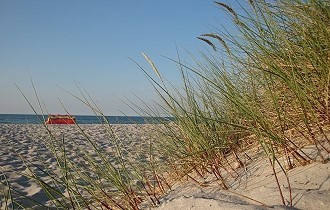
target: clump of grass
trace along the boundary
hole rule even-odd
[[[166,125],[168,129],[160,132],[164,135],[164,141],[158,141],[160,150],[164,153],[174,170],[190,177],[193,172],[202,177],[208,173],[213,174],[225,189],[228,188],[226,177],[234,176],[229,169],[233,169],[233,162],[239,165],[244,165],[243,158],[250,161],[255,151],[250,149],[250,145],[259,146],[275,171],[275,166],[279,165],[285,175],[290,186],[287,170],[299,165],[305,165],[314,160],[301,149],[308,144],[314,145],[318,151],[318,158],[323,162],[327,161],[323,154],[329,152],[329,116],[330,41],[330,4],[326,1],[302,1],[298,0],[269,2],[261,0],[249,1],[250,8],[242,8],[246,13],[238,14],[229,5],[219,2],[214,3],[228,13],[237,29],[238,35],[228,34],[225,30],[204,34],[199,39],[205,42],[213,48],[215,53],[203,54],[203,60],[197,61],[195,67],[188,66],[179,60],[170,59],[179,66],[182,76],[183,88],[172,93],[153,63],[152,67],[160,79],[160,83],[143,69],[147,77],[151,81],[164,102],[161,108],[167,114],[175,117],[175,126]],[[284,205],[286,204],[275,172],[275,180]],[[284,154],[285,162],[279,160]],[[225,51],[215,50],[223,47]]]

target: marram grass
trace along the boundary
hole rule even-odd
[[[156,78],[137,64],[160,96],[160,102],[156,103],[156,107],[145,104],[146,110],[132,105],[131,107],[143,115],[173,116],[175,120],[171,122],[160,122],[159,130],[149,131],[150,137],[148,146],[142,153],[147,155],[146,161],[128,160],[125,156],[125,150],[109,124],[104,125],[114,149],[112,153],[106,152],[77,125],[76,125],[89,147],[98,157],[92,156],[82,148],[78,149],[77,154],[83,161],[77,164],[69,156],[68,141],[63,137],[54,136],[49,129],[49,139],[46,147],[53,153],[57,163],[57,170],[47,168],[47,162],[42,169],[29,162],[25,163],[32,173],[26,175],[40,185],[51,201],[52,206],[59,209],[139,209],[146,206],[157,206],[161,195],[182,179],[187,178],[203,186],[205,178],[212,175],[221,188],[228,189],[231,180],[239,176],[237,168],[242,167],[256,160],[256,156],[261,153],[268,161],[273,171],[278,165],[286,177],[289,187],[290,182],[287,172],[295,166],[308,164],[313,161],[328,161],[323,154],[329,153],[330,105],[329,107],[330,69],[330,2],[321,0],[284,0],[274,1],[250,0],[248,8],[241,8],[242,13],[237,13],[231,6],[221,2],[214,2],[221,12],[228,13],[236,27],[237,34],[230,34],[224,29],[203,34],[197,38],[211,47],[211,51],[202,54],[202,58],[193,65],[188,65],[179,59],[171,59],[179,68],[183,87],[174,89],[161,74],[151,59],[146,54],[142,54],[156,74]],[[28,207],[14,199],[21,194],[12,185],[5,175],[0,177],[1,183],[7,186],[2,194],[9,207]],[[79,89],[83,98],[75,97],[88,106],[98,115],[104,116],[89,95]],[[319,152],[316,159],[305,154],[302,147],[313,144]],[[292,197],[286,198],[291,202],[287,204],[275,172],[274,178],[284,205],[292,205]],[[30,204],[45,209],[45,205],[31,201]],[[115,158],[116,163],[109,160]]]
[[[233,23],[237,26],[238,34],[232,35],[223,30],[201,35],[200,39],[213,49],[214,53],[203,53],[203,59],[196,62],[196,67],[189,66],[180,61],[172,59],[180,68],[182,75],[183,91],[170,92],[163,82],[158,83],[147,74],[164,101],[163,108],[176,118],[174,129],[169,126],[166,132],[162,131],[164,138],[160,145],[166,157],[170,159],[174,170],[184,170],[187,175],[194,173],[202,177],[206,173],[212,173],[220,182],[223,187],[227,188],[228,169],[233,163],[243,165],[243,159],[252,160],[253,153],[250,149],[250,145],[259,146],[273,169],[278,164],[287,177],[287,170],[299,165],[304,165],[316,160],[305,154],[302,148],[307,145],[313,144],[318,151],[318,159],[324,162],[329,161],[322,155],[329,152],[329,114],[330,42],[330,3],[326,1],[258,1],[250,1],[250,8],[242,8],[247,13],[239,14],[227,4],[215,2],[218,7],[231,15]],[[276,174],[275,178],[284,205],[286,205]],[[279,160],[283,155],[287,159],[283,162]]]

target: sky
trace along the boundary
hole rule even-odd
[[[150,103],[158,100],[158,96],[135,62],[152,74],[153,72],[141,53],[147,54],[153,61],[161,73],[174,84],[181,84],[176,65],[165,57],[177,58],[177,48],[180,56],[188,63],[192,63],[190,54],[198,56],[207,46],[195,37],[210,32],[221,25],[230,28],[230,24],[224,12],[211,1],[207,0],[129,0],[125,1],[113,0],[58,0],[54,1],[34,0],[25,1],[21,0],[0,0],[0,114],[28,114],[33,112],[15,84],[19,87],[34,107],[40,112],[34,92],[33,84],[40,100],[51,114],[57,114],[65,112],[62,105],[72,114],[87,115],[92,114],[91,110],[69,93],[81,97],[77,87],[85,89],[106,115],[136,115],[126,104],[132,102],[138,106],[142,104],[140,100]],[[230,1],[233,7],[237,4]]]

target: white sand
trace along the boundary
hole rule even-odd
[[[282,204],[273,174],[268,162],[262,158],[245,168],[240,168],[240,177],[231,182],[229,191],[221,190],[217,184],[211,183],[206,187],[200,187],[196,183],[189,181],[184,182],[174,186],[173,190],[161,198],[161,204],[157,209],[163,210],[186,209],[268,209],[272,207],[276,209],[285,209]],[[42,125],[16,125],[0,124],[0,180],[4,180],[3,173],[11,181],[12,185],[24,195],[37,200],[42,203],[46,203],[48,199],[39,186],[30,179],[23,175],[31,173],[24,165],[19,156],[19,154],[39,167],[46,163],[52,168],[56,169],[55,157],[46,149],[48,134]],[[302,167],[298,167],[289,171],[293,202],[293,207],[299,209],[314,210],[330,209],[330,163],[324,164],[318,162]],[[127,149],[126,154],[132,153],[130,158],[134,158],[135,151],[148,149],[148,138],[145,136],[144,129],[151,129],[150,125],[144,125],[140,126],[132,125],[114,125],[113,128],[123,146]],[[53,133],[59,138],[63,135],[71,154],[74,158],[75,148],[74,142],[79,143],[81,147],[88,148],[88,144],[77,128],[72,125],[52,125],[50,127]],[[81,125],[85,131],[92,139],[96,139],[96,143],[110,153],[113,152],[113,148],[102,125]],[[284,174],[279,172],[279,180],[287,205],[289,200],[288,187]],[[5,192],[5,187],[0,185],[0,208],[4,210],[5,204],[1,194]],[[264,203],[265,205],[256,202],[251,199]],[[309,148],[310,153],[316,150]],[[329,159],[329,154],[325,157]]]
[[[23,174],[32,174],[23,163],[21,157],[35,165],[32,169],[36,169],[36,167],[42,167],[46,164],[58,174],[60,174],[54,156],[49,150],[50,141],[49,135],[43,125],[25,124],[0,124],[0,181],[4,181],[6,177],[15,189],[21,192],[23,196],[27,196],[41,203],[46,204],[49,199],[38,185]],[[147,157],[147,155],[143,157],[134,157],[134,155],[139,153],[148,154],[140,151],[148,148],[149,141],[145,134],[145,130],[150,130],[152,125],[135,125],[113,125],[112,128],[120,143],[124,148],[122,152],[126,155],[130,154],[129,158],[133,159],[138,158],[142,159]],[[77,155],[76,157],[77,147],[76,143],[93,157],[98,158],[86,139],[75,125],[48,125],[56,139],[60,140],[64,137],[67,150],[68,156],[73,158],[77,163],[81,161]],[[80,125],[86,134],[98,145],[111,155],[114,151],[113,143],[104,125]],[[7,192],[5,186],[0,184],[0,209],[4,209],[5,205],[4,196]]]
[[[288,209],[290,197],[288,185],[285,177],[278,166],[275,168],[278,175],[279,181],[285,200],[287,207],[283,206],[277,185],[275,181],[275,177],[268,161],[262,158],[261,159],[249,165],[245,168],[240,169],[240,176],[230,184],[230,189],[226,191],[221,189],[218,184],[212,183],[207,186],[202,187],[189,180],[180,184],[165,196],[161,199],[162,204],[156,210],[177,210],[192,209],[196,210],[209,209],[242,209],[246,210],[251,209]],[[330,210],[330,163],[322,164],[324,163],[316,162],[305,166],[297,167],[289,171],[288,174],[292,191],[292,209],[317,210]],[[310,153],[317,151],[312,146],[304,150]],[[330,156],[328,153],[325,157],[330,161]]]
[[[277,209],[286,209],[281,205],[281,201],[271,168],[270,171],[267,166],[260,166],[257,172],[246,181],[241,183],[239,187],[232,188],[228,191],[220,190],[218,186],[201,187],[191,182],[179,186],[163,197],[161,206],[156,210],[193,209],[257,209],[270,209],[269,207]],[[299,209],[314,210],[328,210],[330,206],[330,163],[325,164],[319,163],[314,163],[304,167],[297,167],[289,172],[293,201],[293,207]],[[289,198],[288,188],[284,176],[280,176],[280,182],[287,203]],[[244,196],[248,197],[268,205],[264,206],[252,200],[248,199]]]

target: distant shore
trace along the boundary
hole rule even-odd
[[[158,123],[162,120],[175,120],[170,117],[160,117],[138,116],[106,116],[84,115],[74,115],[78,124],[100,124],[104,123],[119,124],[143,124]],[[0,114],[0,124],[41,124],[47,119],[48,115],[23,114]]]

